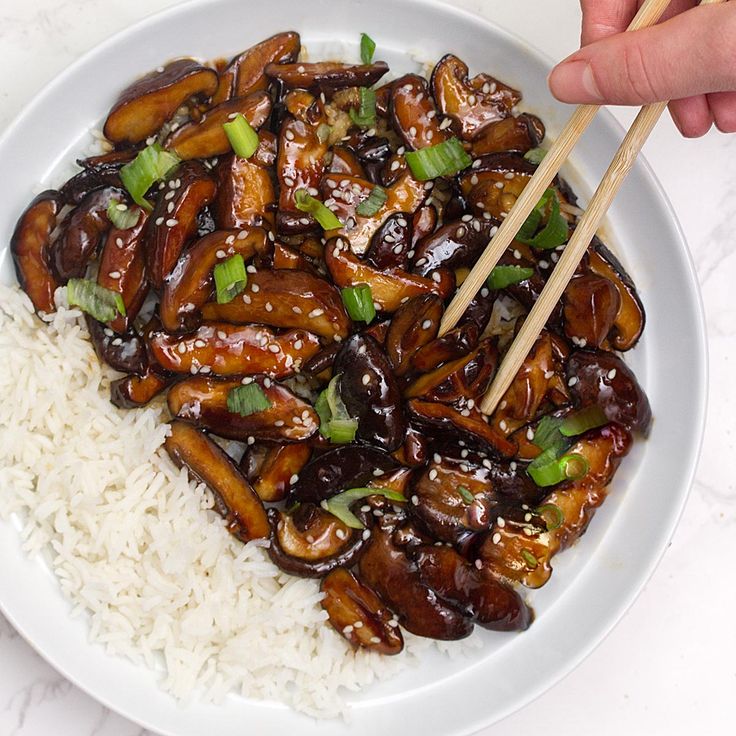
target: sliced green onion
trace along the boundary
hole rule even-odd
[[[453,137],[441,143],[415,151],[406,153],[405,157],[414,177],[422,182],[444,176],[451,176],[465,169],[472,164],[472,160],[457,137]]]
[[[215,282],[217,303],[222,304],[230,302],[239,294],[244,290],[247,284],[247,275],[244,260],[241,254],[236,254],[225,261],[215,265],[213,272]]]
[[[368,217],[375,215],[384,205],[387,199],[386,191],[381,186],[375,186],[371,191],[369,197],[358,205],[356,211],[358,215]]]
[[[547,154],[547,150],[541,147],[537,147],[531,149],[524,154],[524,158],[528,161],[534,165],[538,166]]]
[[[365,525],[350,511],[350,506],[357,501],[372,495],[379,495],[396,502],[405,502],[406,498],[400,493],[391,489],[377,488],[353,488],[345,491],[321,502],[321,507],[339,519],[350,528],[357,529],[363,529]]]
[[[108,207],[107,212],[108,218],[116,229],[123,230],[129,229],[135,226],[139,222],[141,211],[137,208],[130,208],[126,205],[117,201],[113,200]]]
[[[566,439],[561,434],[559,429],[563,421],[560,417],[544,416],[536,428],[532,442],[538,447],[544,451],[551,449],[558,453],[566,447],[568,443]]]
[[[376,43],[370,36],[365,33],[361,33],[360,48],[362,63],[367,65],[372,63],[372,62],[376,47]]]
[[[159,144],[154,143],[139,152],[133,161],[123,166],[120,171],[121,181],[136,203],[148,211],[152,210],[152,205],[145,199],[145,195],[153,184],[165,178],[170,171],[180,163],[179,157],[172,153],[163,149]]]
[[[344,444],[353,441],[358,427],[358,421],[349,415],[346,407],[339,394],[339,384],[342,373],[332,378],[327,387],[320,395],[314,405],[315,410],[320,418],[320,433],[335,444]]]
[[[239,113],[229,122],[222,124],[232,148],[238,157],[249,158],[255,153],[259,145],[259,139],[258,134],[243,115]]]
[[[558,459],[555,452],[551,448],[539,455],[529,466],[527,470],[537,486],[544,487],[555,485],[565,480],[576,480],[583,477],[588,472],[589,466],[587,461],[582,455],[576,454],[565,455]]]
[[[471,504],[474,500],[474,496],[467,487],[463,486],[459,486],[458,489],[459,494],[462,496],[463,500]]]
[[[546,525],[547,531],[553,531],[559,528],[564,522],[564,515],[562,511],[557,505],[551,503],[547,503],[533,510],[536,514],[544,519]]]
[[[545,193],[520,230],[516,237],[519,241],[536,248],[545,250],[555,248],[567,241],[568,237],[568,223],[561,214],[559,200],[554,190],[548,189]],[[543,229],[536,232],[544,217],[547,211],[547,221]]]
[[[521,555],[528,567],[533,570],[537,568],[539,563],[536,557],[528,550],[522,548]]]
[[[227,408],[232,413],[247,416],[266,410],[272,406],[271,402],[266,396],[261,387],[256,383],[245,384],[234,388],[229,391],[227,397]]]
[[[489,288],[493,290],[503,289],[508,286],[519,283],[528,279],[534,275],[534,269],[532,268],[510,265],[503,265],[494,267],[487,281]]]
[[[591,429],[603,426],[609,422],[604,410],[598,405],[591,405],[580,410],[566,417],[559,428],[561,434],[567,437],[577,436]]]
[[[358,424],[357,419],[332,419],[329,424],[330,441],[336,444],[347,444],[353,441],[357,432]]]
[[[346,287],[341,290],[342,299],[348,313],[352,320],[357,321],[364,321],[367,325],[376,317],[376,311],[372,295],[371,287],[366,284],[362,284],[352,287]]]
[[[357,111],[351,107],[348,112],[352,122],[362,128],[370,128],[376,125],[376,94],[374,90],[366,87],[361,87],[359,91],[360,95],[360,105]]]
[[[332,127],[325,123],[321,123],[318,127],[316,133],[319,140],[322,144],[326,143],[330,137],[332,133]]]
[[[67,284],[67,299],[69,306],[78,306],[81,310],[100,322],[106,323],[115,319],[119,315],[126,316],[126,309],[121,294],[101,286],[94,281],[89,279],[71,278]]]
[[[297,209],[313,216],[324,230],[328,230],[341,229],[343,225],[333,212],[320,201],[312,196],[304,189],[300,189],[295,192],[295,202]]]

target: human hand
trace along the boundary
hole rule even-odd
[[[721,132],[736,132],[736,2],[697,7],[697,0],[673,0],[660,24],[646,29],[624,33],[641,3],[637,0],[580,0],[583,12],[582,48],[560,63],[551,73],[549,83],[552,92],[560,101],[582,104],[611,104],[640,105],[671,99],[669,107],[675,123],[685,137],[703,136],[714,123]]]

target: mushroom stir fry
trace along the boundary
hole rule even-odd
[[[372,59],[376,44],[362,36],[362,65],[301,61],[298,33],[277,34],[221,64],[179,58],[125,88],[103,125],[109,151],[80,161],[81,171],[58,190],[39,193],[21,216],[11,242],[18,278],[39,314],[54,312],[56,287],[66,285],[68,302],[85,311],[92,342],[101,360],[125,375],[112,383],[112,403],[119,408],[141,407],[165,391],[172,422],[165,446],[173,461],[211,489],[229,531],[240,540],[268,539],[271,560],[290,574],[320,579],[329,621],[353,646],[393,655],[403,648],[401,629],[442,640],[466,637],[475,625],[499,631],[524,630],[534,618],[518,587],[538,588],[550,578],[552,557],[583,535],[635,433],[646,434],[652,417],[647,398],[619,354],[635,346],[645,325],[642,305],[630,277],[599,239],[594,241],[553,315],[493,416],[483,416],[478,407],[512,335],[538,296],[577,222],[576,197],[562,179],[555,180],[455,329],[438,336],[444,309],[540,162],[545,129],[538,117],[516,111],[522,94],[485,73],[472,77],[459,57],[446,55],[428,80],[413,73],[387,82],[388,65]]]

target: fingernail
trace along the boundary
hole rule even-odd
[[[596,84],[592,71],[591,65],[586,60],[576,60],[562,63],[553,69],[548,80],[549,86],[555,97],[564,102],[581,103],[594,103],[601,102],[603,98]]]

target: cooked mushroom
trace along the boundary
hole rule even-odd
[[[336,517],[311,503],[303,503],[292,513],[286,513],[272,508],[269,513],[273,531],[268,552],[271,559],[280,569],[301,577],[323,577],[333,570],[342,567],[350,568],[356,562],[365,545],[362,531],[351,529]]]
[[[218,88],[213,98],[213,103],[217,104],[233,97],[242,97],[267,89],[269,81],[265,74],[265,67],[271,63],[288,63],[297,60],[301,48],[300,35],[294,32],[286,32],[277,34],[249,48],[232,59],[225,69],[220,73]]]
[[[478,132],[472,143],[472,149],[474,156],[478,157],[485,154],[511,151],[523,154],[534,148],[540,146],[545,136],[545,126],[538,117],[523,112],[521,115],[508,117],[488,125]]]
[[[107,214],[110,204],[126,201],[126,195],[122,190],[112,187],[106,187],[89,193],[71,214],[66,222],[62,233],[53,245],[53,263],[56,274],[63,284],[73,277],[83,277],[88,263],[94,256],[103,237],[112,226]]]
[[[169,135],[165,142],[165,147],[175,152],[182,160],[210,158],[228,153],[233,150],[222,124],[230,122],[236,115],[242,115],[256,131],[267,121],[271,111],[271,100],[266,92],[256,92],[249,96],[226,101],[207,111],[200,120],[183,125]]]
[[[194,331],[180,336],[172,335],[162,330],[152,332],[147,341],[150,352],[159,365],[165,370],[177,373],[200,373],[224,376],[266,374],[274,378],[283,378],[293,374],[301,364],[316,354],[320,348],[317,336],[303,330],[293,330],[278,335],[267,328],[253,325],[234,325],[222,322],[206,322]]]
[[[145,406],[156,396],[168,388],[173,382],[172,378],[160,375],[149,366],[141,376],[133,374],[112,382],[110,386],[111,403],[120,409],[130,409]]]
[[[270,404],[269,408],[247,415],[231,412],[228,408],[228,393],[242,384],[239,380],[219,380],[197,376],[177,383],[170,390],[167,397],[169,409],[172,415],[191,422],[222,437],[251,442],[255,439],[278,442],[298,442],[311,438],[319,429],[319,419],[313,408],[286,388],[267,377],[261,376],[253,377],[253,381],[259,386]]]
[[[442,269],[433,272],[431,279],[400,271],[385,273],[373,268],[353,254],[349,245],[340,237],[329,240],[325,250],[325,262],[334,282],[341,288],[357,284],[366,284],[370,286],[372,297],[379,310],[386,312],[395,312],[411,298],[427,294],[436,294],[445,299],[454,288],[454,275],[449,271]]]
[[[499,91],[497,80],[488,81],[480,85],[480,89],[469,82],[467,65],[454,55],[448,54],[439,61],[432,74],[431,85],[433,95],[442,114],[450,117],[455,123],[461,136],[467,140],[472,140],[487,126],[504,118],[510,113],[503,96]]]
[[[519,631],[527,629],[534,616],[519,594],[485,570],[470,563],[450,547],[422,546],[413,552],[422,582],[437,593],[439,597],[451,605],[457,606],[475,623],[493,631]]]
[[[50,250],[52,233],[56,227],[59,214],[63,205],[61,197],[55,190],[47,190],[36,196],[20,217],[11,238],[10,248],[18,281],[31,300],[36,311],[49,314],[55,311],[54,293],[59,284],[51,267]]]
[[[473,630],[473,623],[455,608],[440,601],[436,593],[422,582],[417,565],[406,555],[405,550],[395,545],[392,539],[392,527],[383,528],[379,523],[371,532],[370,541],[359,562],[359,578],[377,593],[396,614],[401,625],[415,635],[444,640],[460,639],[468,636]]]
[[[418,75],[410,74],[397,79],[393,84],[392,91],[391,106],[394,126],[410,149],[415,150],[439,144],[450,137],[446,130],[440,125],[442,121],[438,119],[436,109],[426,80]]]
[[[567,286],[563,295],[564,330],[566,335],[581,345],[586,345],[592,348],[599,348],[605,341],[615,322],[621,303],[619,293],[612,282],[605,278],[591,274],[582,274],[574,277]]]
[[[125,315],[118,314],[109,326],[116,332],[125,332],[132,324],[139,312],[149,291],[144,245],[144,239],[147,223],[147,214],[142,210],[138,210],[138,219],[135,225],[126,229],[112,228],[108,233],[100,258],[97,281],[100,286],[121,294],[125,309]]]
[[[247,262],[257,254],[266,254],[269,249],[269,240],[266,231],[256,226],[240,230],[216,231],[202,238],[184,252],[169,275],[165,279],[161,295],[159,314],[164,328],[172,333],[195,329],[201,320],[201,309],[211,296],[214,290],[213,270],[216,264],[238,254]]]
[[[311,448],[305,444],[283,444],[267,448],[264,456],[259,464],[257,474],[253,481],[254,490],[263,501],[276,502],[283,500],[287,495],[291,486],[296,482],[300,473],[311,456]]]
[[[209,487],[216,496],[216,507],[225,519],[228,531],[243,542],[268,537],[270,529],[266,512],[260,500],[228,455],[204,433],[186,422],[176,420],[170,423],[171,433],[163,445],[173,462],[179,467],[185,466],[192,476]]]
[[[341,375],[339,392],[350,416],[358,419],[356,439],[389,451],[396,450],[403,442],[406,426],[401,400],[401,393],[389,363],[379,344],[369,336],[358,334],[348,339],[337,354],[333,367],[334,375]]]
[[[130,330],[122,334],[118,334],[93,318],[87,316],[86,322],[94,349],[100,359],[115,370],[125,373],[144,374],[148,366],[148,362],[145,343],[135,330]]]
[[[260,270],[248,275],[248,283],[243,294],[225,304],[209,303],[203,309],[204,318],[210,320],[222,320],[239,324],[263,323],[282,328],[302,328],[325,338],[338,340],[347,337],[350,321],[338,291],[324,279],[302,271],[290,269],[278,271]]]
[[[436,338],[438,332],[443,310],[443,304],[439,296],[432,294],[412,298],[399,308],[393,316],[386,338],[385,346],[387,355],[396,376],[402,376],[410,371],[414,355],[423,347]]]
[[[215,181],[199,161],[188,161],[179,166],[170,176],[164,194],[159,196],[150,218],[146,239],[147,261],[149,277],[154,288],[161,289],[164,280],[173,269],[186,244],[197,233],[197,216],[202,209],[213,201],[216,191]],[[169,196],[169,192],[174,192],[173,196]]]
[[[311,89],[328,92],[347,87],[371,87],[388,72],[388,65],[382,61],[377,61],[371,64],[353,65],[335,62],[319,62],[313,63],[297,62],[282,64],[271,63],[265,69],[267,76],[283,83],[286,88]]]
[[[347,570],[338,568],[327,575],[322,582],[321,591],[326,595],[320,603],[328,615],[331,626],[355,647],[362,647],[387,655],[398,654],[403,648],[403,638],[396,618],[375,593]]]
[[[216,91],[218,83],[217,72],[202,65],[192,59],[180,59],[171,62],[160,70],[153,71],[132,84],[122,92],[109,114],[103,128],[105,136],[115,143],[132,144],[139,143],[156,134],[167,121],[172,118],[178,109],[191,98],[198,96],[208,98]]]
[[[365,255],[367,262],[378,270],[407,269],[411,247],[411,230],[408,216],[403,213],[398,213],[387,218],[374,234],[371,240],[371,244]]]

